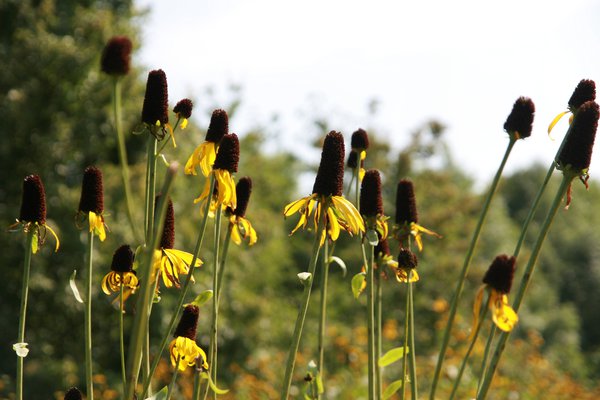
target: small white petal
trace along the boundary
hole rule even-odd
[[[29,352],[29,350],[27,347],[28,343],[26,343],[22,342],[24,343],[19,343],[13,344],[13,349],[19,357],[23,357],[23,358],[27,356]]]
[[[312,276],[311,273],[307,272],[303,272],[297,274],[298,277],[302,283],[308,282]]]

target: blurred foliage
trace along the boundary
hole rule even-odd
[[[104,171],[107,221],[111,231],[106,242],[96,244],[94,275],[98,282],[94,299],[94,350],[97,398],[118,399],[119,384],[117,314],[111,300],[99,290],[99,282],[108,268],[113,251],[122,243],[134,244],[126,218],[112,122],[110,80],[99,72],[99,55],[108,37],[126,33],[137,43],[140,14],[133,11],[132,1],[71,0],[7,1],[0,3],[0,55],[4,61],[0,82],[0,128],[7,139],[0,143],[0,219],[7,227],[18,215],[22,178],[36,172],[45,182],[48,204],[48,223],[57,229],[63,246],[55,255],[49,245],[34,257],[26,335],[31,351],[25,362],[26,398],[62,398],[65,388],[83,383],[83,309],[72,296],[67,282],[73,269],[82,270],[86,236],[74,224],[83,168],[94,163]],[[232,130],[241,134],[241,158],[237,176],[251,176],[254,190],[247,213],[260,237],[254,247],[230,246],[219,325],[220,386],[230,388],[229,399],[265,399],[276,398],[302,288],[295,275],[307,268],[312,232],[308,229],[287,237],[297,219],[283,219],[283,205],[305,194],[299,184],[299,176],[313,176],[317,166],[307,164],[305,156],[283,151],[264,151],[272,137],[268,124],[243,133],[235,130],[236,112],[242,106],[239,86],[232,86],[229,104],[218,104],[208,90],[202,103],[229,110]],[[502,363],[491,399],[593,399],[600,395],[596,382],[600,376],[600,317],[595,306],[600,303],[599,233],[594,229],[600,222],[598,182],[592,181],[588,193],[575,183],[572,208],[559,213],[546,243],[518,325]],[[442,234],[442,239],[426,237],[419,264],[420,281],[415,285],[416,339],[421,392],[429,387],[447,308],[484,196],[475,190],[469,173],[458,169],[447,149],[442,122],[430,121],[411,132],[405,148],[395,150],[378,136],[377,129],[367,126],[371,144],[364,167],[382,170],[385,212],[393,218],[397,180],[408,177],[414,181],[422,225]],[[349,279],[361,269],[358,239],[342,236],[335,247],[335,254],[345,261],[349,271],[345,277],[337,266],[331,265],[324,379],[328,398],[365,398],[366,355],[365,298],[353,299]],[[472,303],[483,274],[496,254],[512,252],[519,230],[545,173],[545,167],[534,166],[504,178],[473,259],[439,393],[444,399],[465,351],[472,320]],[[11,348],[17,329],[24,236],[4,232],[0,237],[3,252],[0,311],[0,363],[0,398],[10,398],[14,383],[15,356]],[[177,225],[176,248],[190,251],[195,244],[200,214],[192,200],[200,193],[204,178],[180,175],[173,192]],[[384,351],[402,344],[405,288],[392,278],[384,280]],[[211,109],[195,110],[188,130],[176,132],[178,148],[166,147],[165,158],[182,164],[203,139]],[[316,357],[317,307],[319,290],[315,290],[298,359],[293,389],[298,397],[303,390],[308,361]],[[146,72],[135,70],[123,80],[125,127],[131,133],[139,120]],[[142,221],[144,158],[144,136],[127,135],[137,220]],[[152,317],[152,352],[165,329],[177,296],[177,289],[162,289],[162,301],[154,307]],[[197,274],[190,298],[211,286],[211,224],[200,256],[206,261]],[[559,178],[555,176],[531,227],[517,266],[524,265]],[[479,341],[458,397],[473,396],[484,341]],[[318,159],[322,137],[333,126],[321,116],[311,122],[314,130],[303,139],[315,145],[311,159]],[[209,339],[210,313],[207,306],[201,310],[198,341],[206,350]],[[165,358],[156,374],[157,384],[169,382],[172,371]],[[192,392],[189,371],[178,377],[183,396]],[[383,371],[386,384],[398,378],[401,370],[394,364]],[[164,176],[164,164],[159,163],[158,181]],[[128,308],[126,329],[133,311]],[[399,249],[392,243],[394,256]]]

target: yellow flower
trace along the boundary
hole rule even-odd
[[[189,338],[181,336],[178,336],[170,342],[170,357],[172,365],[182,371],[184,371],[187,367],[196,365],[197,361],[204,370],[208,370],[207,358],[205,352],[197,345],[195,341]]]
[[[103,277],[101,286],[103,291],[106,295],[110,295],[111,293],[120,291],[121,286],[126,287],[134,291],[138,286],[138,278],[134,272],[125,272],[111,271]]]
[[[484,289],[488,288],[490,298],[488,302],[489,311],[492,311],[492,318],[497,327],[503,331],[510,332],[518,322],[518,316],[509,304],[507,295],[487,285],[482,285],[478,291],[475,302],[473,311],[474,313],[474,327],[476,327],[478,323],[481,307],[483,300]]]
[[[33,239],[31,249],[32,253],[36,254],[40,246],[44,244],[46,239],[47,233],[49,231],[55,239],[55,252],[57,252],[60,246],[60,242],[58,237],[55,231],[46,223],[42,224],[38,224],[37,222],[33,222],[21,221],[17,219],[17,222],[9,227],[9,231],[15,231],[15,227],[21,225],[22,229],[24,233],[28,233],[32,229],[34,230]]]
[[[217,150],[217,143],[206,141],[198,146],[194,151],[187,161],[184,170],[185,174],[190,175],[197,175],[196,168],[200,167],[201,170],[204,176],[208,177],[216,158]]]
[[[216,211],[218,206],[224,207],[228,207],[235,209],[237,204],[237,200],[235,186],[231,173],[227,170],[223,169],[212,170],[215,178],[215,189],[211,195],[210,192],[210,179],[206,180],[203,190],[199,197],[194,199],[194,203],[200,203],[201,207],[200,208],[202,212],[206,207],[206,203],[210,197],[211,204],[210,207],[210,212],[212,213]]]
[[[94,233],[99,237],[100,241],[104,241],[106,237],[104,218],[101,214],[99,215],[90,210],[88,215],[89,221],[89,231]]]
[[[257,241],[257,234],[255,230],[252,226],[249,220],[244,217],[233,215],[230,217],[231,231],[231,238],[235,244],[240,245],[243,239],[249,239],[248,245],[250,246],[254,245]]]
[[[396,265],[395,272],[397,281],[401,283],[416,282],[420,279],[416,268],[418,264],[418,260],[415,254],[410,251],[410,250],[402,248],[399,253],[398,257],[398,261]]]
[[[170,248],[162,248],[154,251],[154,256],[153,271],[161,275],[164,285],[168,288],[174,286],[178,288],[180,287],[179,275],[184,275],[189,273],[189,268],[192,262],[193,255],[183,251]],[[202,265],[202,261],[198,258],[196,260],[195,267],[199,267]],[[191,279],[193,280],[193,275]]]
[[[580,106],[586,102],[595,100],[595,82],[591,80],[583,79],[578,84],[568,102],[568,110],[559,113],[551,122],[548,128],[548,136],[554,127],[564,115],[571,113],[569,120],[569,124],[571,124]]]

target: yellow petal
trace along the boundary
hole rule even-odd
[[[212,167],[216,159],[216,154],[217,150],[214,142],[204,142],[201,146],[201,154],[199,162],[202,172],[205,177],[208,177],[212,169]]]
[[[188,120],[187,118],[183,118],[183,119],[180,124],[180,126],[181,130],[187,129],[186,128],[188,124]]]
[[[186,265],[190,266],[194,257],[193,254],[183,251],[175,249],[166,249],[165,251],[175,255],[176,256],[185,262]],[[200,267],[203,263],[201,259],[197,258],[195,263],[195,267]]]
[[[510,332],[514,327],[518,321],[518,317],[516,313],[508,304],[507,295],[498,293],[496,290],[492,289],[492,300],[490,306],[492,313],[492,317],[494,322],[498,328],[506,332]]]
[[[237,225],[238,224],[233,224],[232,228],[231,229],[231,239],[236,245],[240,245],[242,241],[240,236],[239,229]]]
[[[570,112],[571,111],[565,111],[560,113],[553,119],[548,128],[548,134],[550,137],[550,134],[555,125],[556,125],[563,116]],[[551,136],[550,138],[553,140],[554,140]]]
[[[336,241],[338,239],[340,231],[340,226],[336,217],[331,207],[330,206],[327,210],[328,221],[329,225],[329,235],[332,241]]]
[[[47,224],[43,226],[45,227],[45,228],[50,231],[50,232],[54,237],[56,242],[55,251],[56,252],[58,251],[60,244],[59,238],[58,237],[54,230],[48,225]],[[35,239],[34,237],[34,241],[35,243]]]
[[[284,216],[286,217],[292,215],[305,206],[309,201],[311,197],[309,196],[310,197],[305,197],[294,201],[286,205],[284,209]]]

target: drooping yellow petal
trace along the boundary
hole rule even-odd
[[[170,357],[172,366],[175,367],[181,371],[183,371],[189,366],[195,366],[197,358],[201,358],[203,368],[208,369],[208,365],[206,361],[206,354],[195,342],[195,341],[186,337],[179,336],[170,343]]]
[[[349,225],[350,229],[349,234],[357,234],[360,232],[364,232],[365,230],[364,222],[361,215],[356,209],[353,204],[348,201],[348,200],[341,196],[332,196],[332,201],[334,206],[340,213],[345,222]]]
[[[180,124],[180,126],[181,130],[187,129],[186,128],[188,124],[188,120],[187,118],[183,118]]]
[[[487,286],[483,285],[478,289],[476,296],[473,307],[473,324],[471,330],[471,335],[473,335],[479,323],[479,318],[481,310],[485,288]]]
[[[232,209],[236,209],[237,205],[237,201],[235,183],[229,171],[219,169],[214,171],[218,186],[217,205],[221,205],[225,207],[229,207]]]
[[[548,128],[548,134],[551,139],[554,140],[550,135],[551,132],[554,127],[559,121],[562,117],[570,112],[571,111],[567,110],[558,114],[551,122]]]
[[[104,241],[106,239],[106,235],[103,216],[90,211],[88,215],[90,228],[90,232],[92,232],[99,237],[100,241]]]
[[[490,308],[492,312],[492,318],[497,327],[503,331],[510,332],[514,327],[518,321],[518,317],[516,313],[508,304],[508,300],[507,295],[499,293],[494,289],[492,289],[492,298],[490,302]]]
[[[231,228],[231,239],[236,245],[240,245],[242,241],[237,223],[234,223]]]
[[[168,124],[167,122],[166,127],[172,140],[174,148],[177,148],[176,143],[174,135],[173,129],[169,123]]]
[[[163,251],[170,253],[174,255],[180,259],[188,266],[190,266],[194,257],[193,254],[181,250],[173,249],[166,249]],[[203,265],[203,261],[199,258],[197,258],[195,263],[195,267],[199,267]]]
[[[117,274],[113,271],[110,271],[109,273],[104,276],[101,285],[103,291],[106,295],[110,295],[114,290],[115,285],[114,287],[115,274]]]
[[[44,227],[52,234],[55,239],[56,243],[55,248],[55,252],[57,252],[59,248],[60,244],[59,238],[55,232],[49,225],[45,224]],[[36,242],[35,238],[34,236],[34,242]]]
[[[292,215],[300,210],[308,204],[312,196],[308,196],[294,201],[286,205],[284,209],[284,216],[287,217],[291,215]]]
[[[208,177],[210,173],[216,157],[216,143],[207,141],[199,145],[188,159],[184,169],[186,175],[196,175],[196,168],[200,167],[202,172],[205,177]]]
[[[329,225],[329,235],[332,241],[336,241],[338,239],[340,231],[340,225],[331,207],[330,206],[327,210],[327,214],[328,218],[327,220]]]

